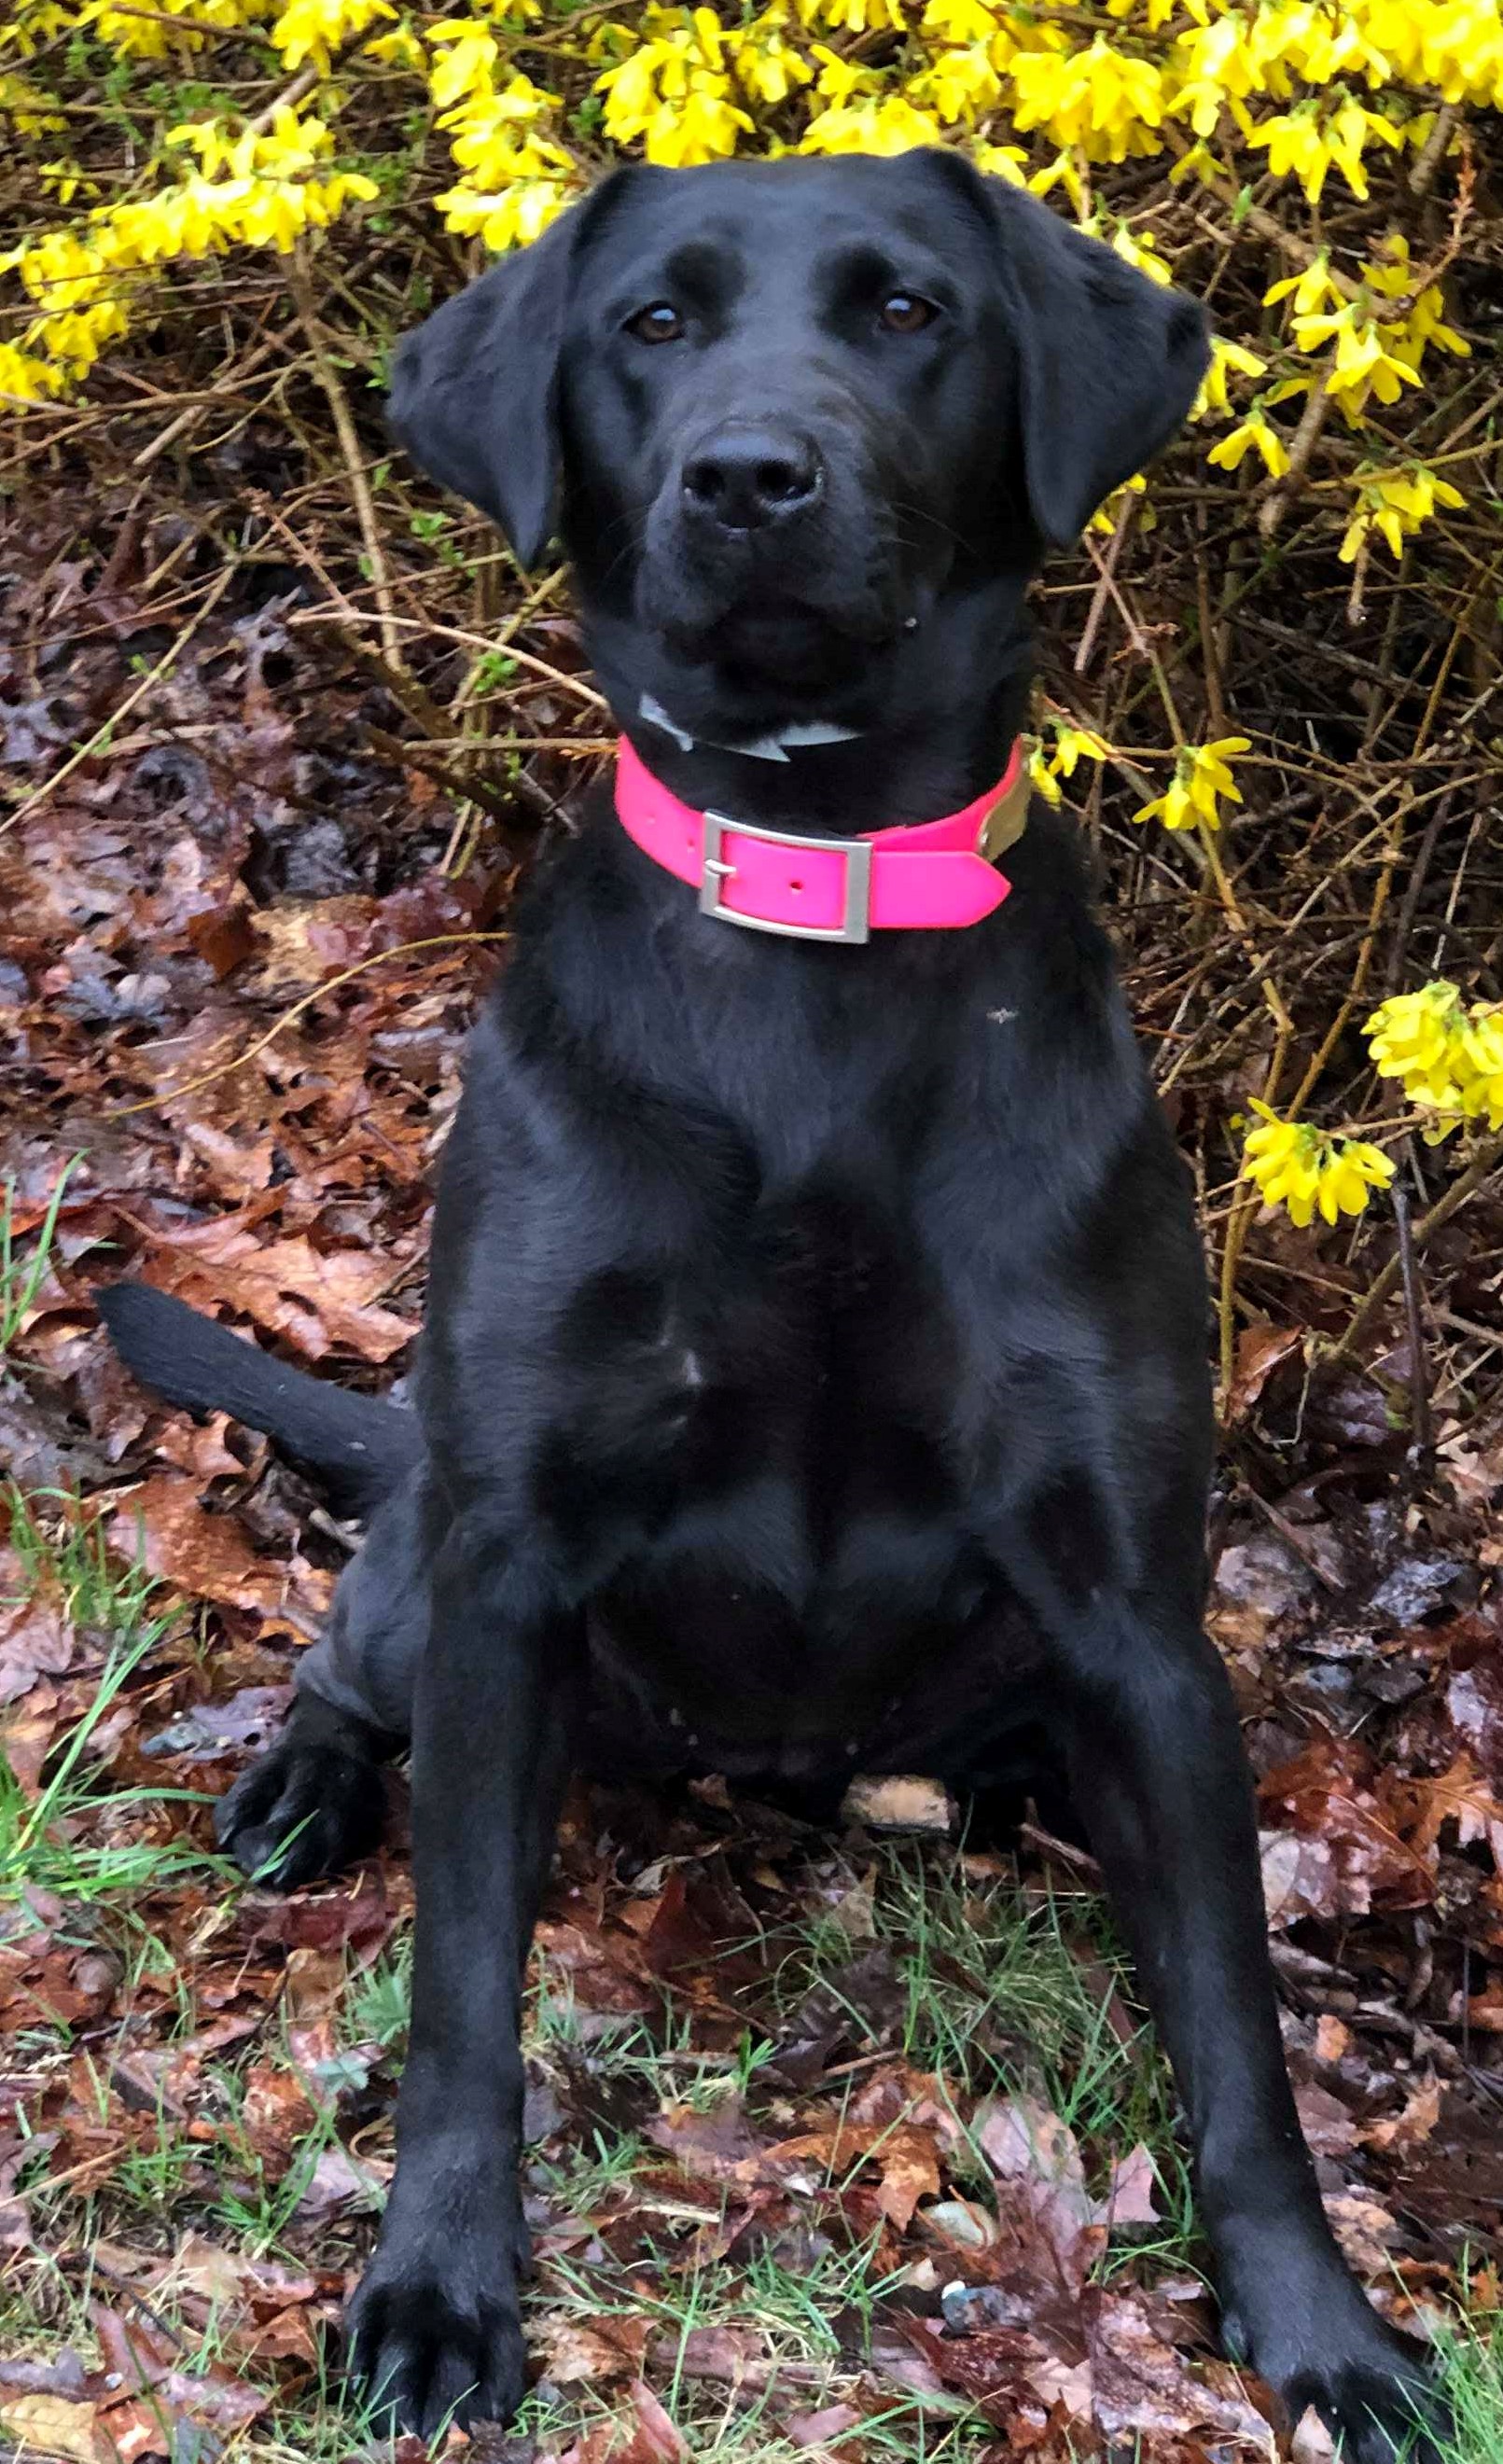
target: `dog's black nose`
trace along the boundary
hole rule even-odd
[[[786,520],[804,511],[819,495],[824,468],[812,441],[796,430],[754,424],[728,423],[705,437],[684,461],[681,489],[686,509],[695,518],[730,533],[743,532]]]

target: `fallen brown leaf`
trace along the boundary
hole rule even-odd
[[[1095,2205],[1092,2220],[1107,2229],[1154,2224],[1160,2220],[1155,2195],[1160,2184],[1154,2158],[1141,2143],[1113,2167],[1106,2193]]]
[[[1087,2187],[1079,2147],[1066,2123],[1033,2098],[1020,2096],[984,2101],[973,2116],[972,2133],[997,2177],[1011,2191],[1015,2207],[1035,2225],[1064,2280],[1079,2286],[1091,2257],[1105,2238]]]
[[[1253,2405],[1234,2389],[1215,2389],[1191,2371],[1155,2324],[1140,2292],[1104,2289],[1088,2296],[1094,2414],[1097,2427],[1113,2439],[1148,2437],[1158,2433],[1187,2437],[1204,2431],[1233,2443],[1233,2453],[1273,2458],[1274,2445],[1268,2424]]]
[[[603,2384],[639,2377],[652,2324],[646,2312],[635,2318],[581,2319],[569,2313],[543,2316],[529,2322],[527,2343],[544,2376],[558,2385]]]
[[[95,2402],[44,2393],[8,2395],[0,2382],[0,2433],[15,2441],[18,2447],[44,2456],[53,2455],[77,2459],[77,2464],[101,2464],[96,2442],[98,2408]]]
[[[258,1229],[228,1217],[167,1236],[159,1230],[145,1278],[212,1314],[216,1303],[236,1309],[266,1332],[281,1336],[311,1360],[320,1360],[335,1350],[370,1362],[385,1362],[413,1339],[415,1325],[378,1305],[377,1295],[388,1289],[397,1271],[390,1257],[344,1247],[321,1252],[303,1235],[269,1242]]]
[[[944,1788],[933,1779],[915,1776],[878,1776],[854,1778],[848,1787],[840,1811],[843,1821],[881,1832],[947,1835],[953,1827],[957,1809]]]
[[[62,1675],[71,1667],[77,1651],[77,1638],[68,1617],[55,1578],[35,1578],[10,1546],[0,1547],[0,1707],[26,1694],[41,1674]]]
[[[316,1632],[332,1599],[332,1577],[298,1559],[290,1563],[259,1554],[232,1515],[209,1512],[201,1502],[194,1478],[166,1471],[131,1489],[111,1519],[112,1539],[122,1554],[134,1558],[139,1549],[147,1569],[190,1595],[287,1623],[306,1635]]]

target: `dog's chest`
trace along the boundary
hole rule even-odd
[[[868,1734],[910,1679],[915,1644],[962,1633],[987,1589],[987,1575],[961,1525],[961,1480],[953,1420],[958,1352],[940,1284],[910,1226],[884,1209],[825,1186],[754,1211],[736,1238],[657,1278],[612,1276],[576,1296],[562,1344],[581,1374],[561,1495],[588,1495],[593,1512],[638,1518],[638,1531],[597,1618],[599,1640],[683,1741],[714,1733],[722,1748],[742,1739],[752,1766],[799,1770],[829,1743]]]
[[[555,1331],[556,1390],[565,1456],[586,1460],[599,1475],[629,1481],[651,1476],[659,1510],[700,1517],[718,1501],[781,1484],[798,1508],[815,1554],[826,1561],[848,1516],[895,1503],[933,1512],[954,1486],[946,1465],[958,1353],[939,1280],[910,1225],[876,1203],[841,1189],[815,1185],[746,1209],[740,1221],[710,1227],[669,1264],[615,1266],[586,1279],[567,1300]]]

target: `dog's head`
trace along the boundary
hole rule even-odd
[[[1021,587],[1048,545],[1072,541],[1103,498],[1162,447],[1187,411],[1206,361],[1204,315],[1194,301],[1151,282],[1032,199],[946,152],[617,172],[532,246],[484,275],[403,343],[396,362],[391,418],[420,464],[496,519],[526,565],[559,528],[575,567],[582,612],[608,682],[634,693],[694,678],[745,716],[844,715],[948,598],[1009,577]]]

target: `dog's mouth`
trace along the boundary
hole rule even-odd
[[[933,549],[920,546],[931,526],[905,516],[876,473],[863,475],[827,451],[818,470],[818,483],[790,504],[777,497],[732,508],[745,522],[708,513],[675,468],[665,477],[645,516],[633,593],[634,615],[676,659],[817,701],[851,682],[873,656],[899,639],[923,589],[935,586]]]
[[[774,683],[813,698],[858,674],[865,660],[899,635],[903,621],[895,605],[873,599],[865,606],[849,600],[830,607],[805,596],[761,591],[709,605],[700,597],[687,605],[654,595],[648,583],[643,611],[674,654],[717,669],[730,679]]]
[[[759,682],[816,701],[855,680],[873,657],[900,637],[917,601],[917,587],[893,554],[834,539],[823,523],[806,539],[779,543],[774,553],[756,545],[703,555],[674,538],[661,543],[651,539],[637,576],[636,613],[674,656],[749,685]]]

